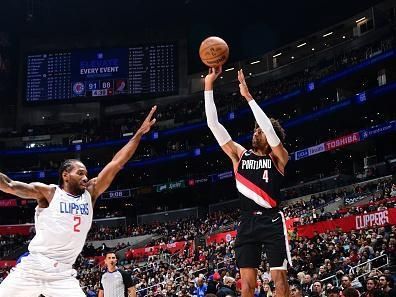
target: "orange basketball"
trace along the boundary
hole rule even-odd
[[[205,39],[200,45],[199,54],[202,61],[207,66],[216,68],[224,64],[227,60],[229,56],[229,48],[226,42],[222,38],[212,36]]]

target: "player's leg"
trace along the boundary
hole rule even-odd
[[[258,239],[256,225],[257,217],[246,216],[241,218],[241,222],[238,228],[238,230],[234,248],[236,257],[236,261],[241,273],[241,287],[242,297],[253,297],[257,282],[257,269],[261,263],[262,245]]]
[[[289,297],[290,294],[289,289],[287,277],[287,270],[282,270],[272,269],[271,272],[271,277],[274,282],[276,290],[276,296],[279,297]]]
[[[265,250],[268,258],[268,261],[270,265],[271,277],[275,285],[277,297],[289,297],[289,289],[287,277],[287,264],[291,264],[291,259],[287,235],[287,231],[284,218],[282,213],[278,213],[269,219],[265,229],[265,237],[263,237]]]
[[[80,287],[79,281],[75,278],[71,276],[63,279],[53,280],[47,282],[43,291],[43,295],[46,297],[86,297],[85,293],[83,291]]]
[[[254,295],[255,289],[257,285],[257,269],[255,268],[240,268],[241,280],[241,296],[244,297],[253,297]]]
[[[35,297],[39,296],[42,291],[42,282],[36,279],[31,277],[28,273],[25,272],[20,269],[16,268],[8,275],[0,285],[0,297]]]
[[[241,279],[241,289],[242,297],[253,297],[254,293],[257,283],[257,269],[260,265],[262,249],[261,244],[257,243],[248,243],[236,246],[235,251],[237,264],[240,269]]]

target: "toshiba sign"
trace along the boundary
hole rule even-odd
[[[343,136],[339,138],[325,142],[325,147],[326,151],[332,150],[343,146],[358,142],[360,141],[360,135],[358,132]]]

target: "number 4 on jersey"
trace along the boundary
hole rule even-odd
[[[264,170],[263,176],[262,179],[263,179],[268,183],[269,182],[268,171],[269,170]]]

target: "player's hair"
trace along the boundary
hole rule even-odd
[[[270,118],[271,123],[277,135],[282,143],[283,143],[286,137],[286,134],[284,129],[281,125],[278,119]],[[259,126],[257,122],[255,122],[255,129],[259,128]]]
[[[62,187],[64,183],[63,177],[63,173],[64,171],[69,172],[71,171],[73,167],[75,162],[80,162],[79,160],[75,159],[66,159],[61,165],[59,169],[59,179],[58,183],[60,187]]]

